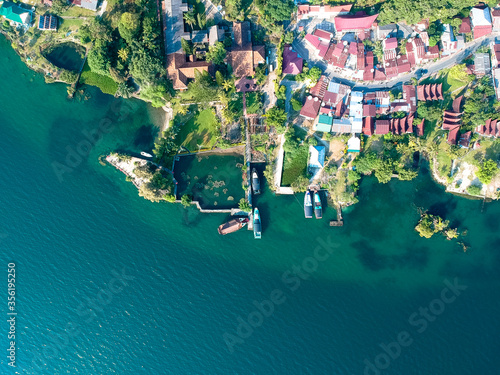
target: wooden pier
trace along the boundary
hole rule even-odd
[[[342,216],[341,207],[342,206],[338,205],[336,207],[337,215],[337,219],[335,220],[330,220],[330,226],[333,227],[340,227],[344,225]]]

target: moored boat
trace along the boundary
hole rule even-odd
[[[261,223],[260,214],[258,208],[255,208],[254,211],[253,220],[253,224],[254,238],[257,239],[261,239]]]
[[[252,171],[252,187],[253,193],[257,195],[261,193],[260,188],[260,182],[258,174],[255,168],[253,168]]]
[[[314,212],[316,219],[321,219],[322,217],[322,205],[320,196],[318,192],[315,192],[314,195]]]
[[[309,191],[306,191],[304,199],[304,210],[305,218],[312,218],[313,216],[313,207],[311,197],[311,195]]]
[[[247,218],[238,218],[232,219],[218,227],[218,233],[222,235],[224,235],[235,232],[242,228],[249,222],[249,218],[245,217]]]
[[[153,158],[151,157],[154,157],[150,154],[145,152],[141,152],[140,154],[145,157]]]

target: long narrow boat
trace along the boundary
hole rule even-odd
[[[234,218],[236,219],[232,219],[218,227],[218,233],[222,235],[224,235],[235,232],[242,228],[249,222],[249,218]]]
[[[257,195],[261,193],[260,188],[260,182],[258,174],[255,168],[253,168],[252,171],[252,179],[251,181],[253,193]]]
[[[322,217],[322,205],[320,196],[318,192],[315,192],[314,195],[314,212],[316,219],[321,219]]]
[[[255,208],[254,211],[253,220],[253,224],[254,238],[257,239],[261,239],[261,223],[260,214],[258,208]]]
[[[304,210],[305,218],[312,218],[313,216],[313,207],[311,197],[311,195],[309,191],[306,191],[304,199]]]

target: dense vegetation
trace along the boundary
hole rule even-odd
[[[82,42],[91,44],[91,49],[88,55],[88,64],[92,72],[100,76],[112,78],[118,85],[117,94],[128,97],[136,84],[141,88],[141,97],[146,100],[151,101],[153,106],[158,107],[165,105],[165,99],[169,98],[171,89],[170,82],[166,79],[163,64],[163,50],[160,26],[157,19],[157,3],[152,0],[136,0],[136,3],[124,3],[118,4],[102,19],[95,18],[88,24],[81,27],[79,35]]]
[[[423,213],[420,220],[415,229],[421,237],[427,238],[431,238],[435,234],[440,232],[444,235],[450,240],[458,237],[458,232],[456,228],[449,228],[449,220],[443,220],[440,216],[436,215],[432,215],[427,213]]]

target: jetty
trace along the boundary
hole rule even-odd
[[[340,205],[336,205],[337,216],[336,220],[330,220],[330,226],[333,227],[340,227],[344,225],[342,216],[341,207]]]

